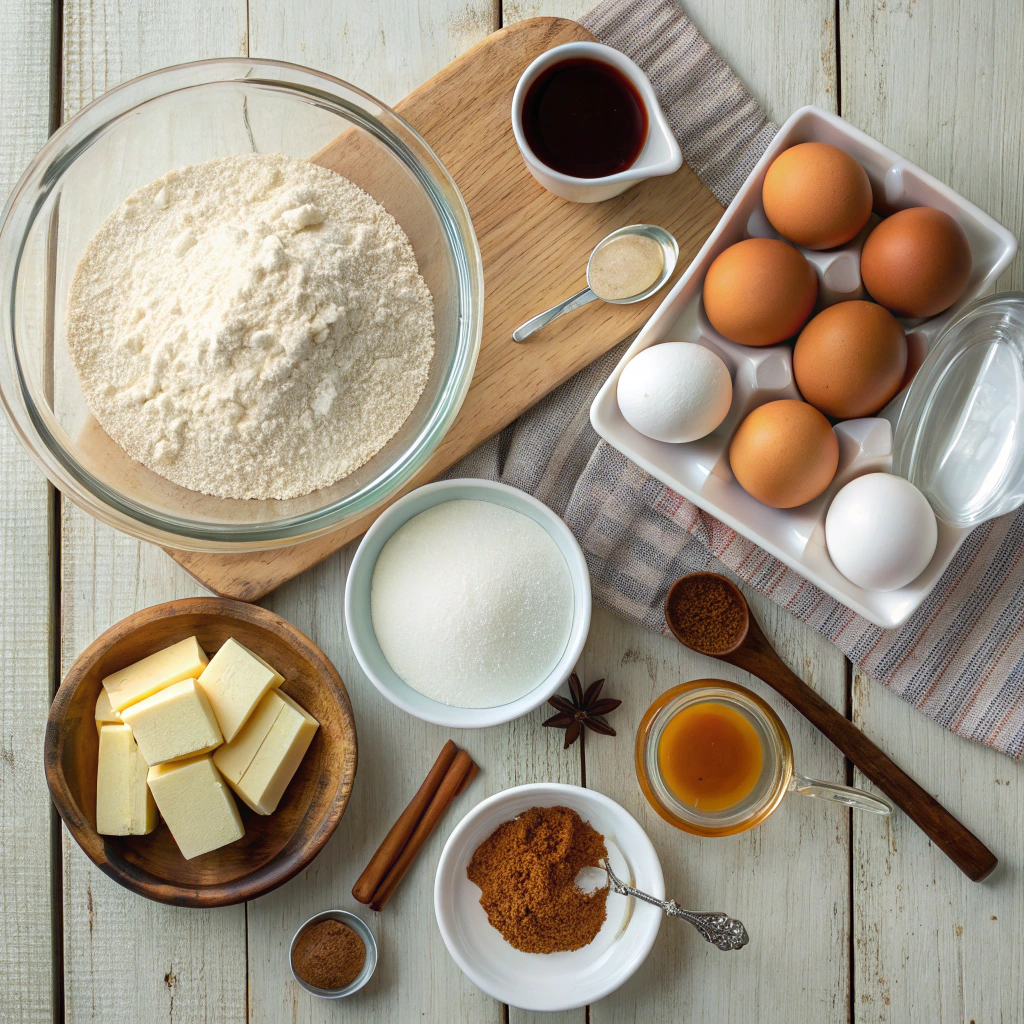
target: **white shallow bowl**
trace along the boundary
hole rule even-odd
[[[560,45],[544,52],[529,65],[517,83],[512,102],[512,123],[515,139],[528,169],[537,182],[555,195],[573,202],[594,203],[619,195],[634,185],[651,177],[674,173],[682,166],[682,155],[650,81],[637,64],[619,50],[597,42],[577,42]],[[648,135],[644,148],[631,166],[618,173],[596,178],[582,178],[563,174],[546,165],[535,154],[526,139],[522,123],[522,113],[527,90],[541,72],[559,61],[581,57],[594,59],[614,67],[629,79],[642,99],[648,114]]]
[[[424,721],[453,728],[479,728],[504,723],[524,715],[546,701],[569,676],[586,643],[591,617],[591,594],[589,573],[583,552],[566,524],[544,504],[517,488],[485,480],[457,479],[431,483],[409,493],[381,514],[362,539],[352,563],[345,589],[345,619],[350,641],[359,664],[376,688],[392,703]],[[566,649],[550,675],[522,697],[510,703],[487,708],[461,708],[440,703],[414,690],[392,669],[379,646],[372,624],[370,598],[372,579],[378,555],[391,536],[408,521],[429,508],[448,501],[461,499],[488,501],[521,512],[542,526],[556,543],[568,566],[574,592],[574,612]]]
[[[945,326],[979,295],[990,289],[1015,254],[1016,241],[1011,233],[950,188],[840,118],[814,107],[803,107],[790,116],[747,179],[703,247],[622,358],[592,403],[591,421],[598,434],[643,469],[802,575],[816,586],[881,628],[899,628],[921,606],[970,531],[940,522],[936,553],[922,574],[906,586],[889,592],[870,592],[848,581],[833,564],[825,545],[824,520],[833,496],[853,478],[874,471],[892,471],[893,427],[906,396],[906,389],[876,416],[841,422],[834,427],[840,446],[839,468],[831,485],[820,498],[794,509],[774,509],[757,501],[736,483],[728,461],[728,446],[739,423],[753,408],[772,400],[801,397],[793,380],[791,343],[758,348],[735,344],[718,334],[707,319],[702,300],[703,282],[710,263],[727,247],[749,237],[777,237],[764,213],[760,192],[767,169],[781,151],[804,141],[831,143],[854,157],[866,170],[874,192],[876,209],[896,210],[920,205],[938,208],[952,215],[965,230],[971,245],[973,269],[965,294],[951,308],[928,320],[903,320],[912,362],[918,364]],[[707,347],[723,359],[733,379],[733,405],[721,426],[706,437],[684,445],[647,438],[628,424],[617,405],[616,390],[622,369],[638,351],[665,341],[693,342]],[[866,297],[859,274],[860,251],[867,229],[845,246],[825,251],[801,250],[814,267],[819,279],[819,304]]]
[[[434,896],[436,920],[450,954],[469,979],[489,996],[525,1010],[560,1011],[587,1005],[615,991],[635,973],[652,949],[664,915],[660,908],[609,892],[607,921],[591,944],[573,952],[530,954],[515,949],[491,926],[479,901],[480,889],[467,878],[466,869],[477,847],[500,825],[532,807],[561,805],[571,808],[605,837],[613,869],[627,882],[660,899],[664,898],[663,874],[655,848],[637,821],[622,807],[601,793],[570,785],[547,783],[519,786],[497,794],[477,805],[458,825],[443,848],[435,879]]]

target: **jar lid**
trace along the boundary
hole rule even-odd
[[[1008,292],[978,300],[963,311],[938,336],[910,386],[896,425],[893,454],[893,471],[909,480],[925,494],[939,519],[957,527],[970,527],[1018,508],[1024,501],[1024,292]]]

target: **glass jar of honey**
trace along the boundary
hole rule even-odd
[[[647,799],[660,816],[679,829],[702,836],[726,836],[749,830],[764,821],[790,791],[838,802],[846,806],[883,814],[891,813],[893,807],[886,799],[859,789],[805,778],[795,772],[792,744],[781,719],[765,701],[742,686],[718,679],[702,679],[676,686],[660,696],[645,713],[637,731],[635,758],[638,781]]]

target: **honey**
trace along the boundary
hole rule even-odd
[[[741,712],[725,704],[710,701],[684,707],[668,721],[659,737],[657,755],[661,777],[668,788],[680,801],[702,811],[712,812],[725,810],[743,801],[753,790],[761,775],[764,757],[761,741],[755,728]]]

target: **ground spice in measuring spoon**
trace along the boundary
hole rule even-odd
[[[302,932],[295,944],[292,954],[292,964],[297,975],[308,984],[324,990],[336,990],[347,987],[362,971],[366,958],[366,948],[362,939],[351,927],[337,920],[327,919],[318,922]]]
[[[728,652],[743,637],[747,624],[747,610],[727,581],[712,574],[695,574],[681,579],[671,588],[666,608],[666,616],[672,630],[681,642],[692,649],[704,654],[715,656]]]
[[[621,300],[640,295],[655,283],[664,269],[665,257],[662,245],[647,235],[629,234],[613,240],[597,248],[590,260],[587,272],[587,280],[592,291],[602,300]]]
[[[491,925],[515,948],[528,953],[547,953],[580,949],[594,940],[606,918],[607,886],[587,894],[574,883],[581,867],[598,867],[599,860],[608,856],[603,837],[569,807],[534,807],[500,826],[477,848],[467,869],[468,878],[482,890],[480,901]]]

